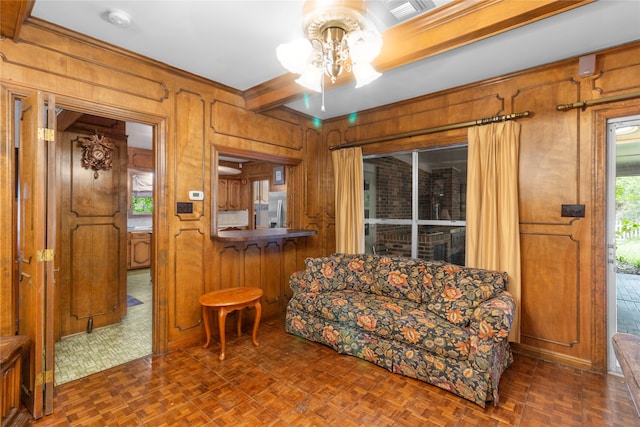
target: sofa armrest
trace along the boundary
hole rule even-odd
[[[469,326],[470,340],[471,340],[469,357],[479,365],[485,365],[490,363],[494,346],[508,339],[512,324],[515,308],[515,301],[509,292],[503,291],[496,296],[483,302],[475,309]]]
[[[306,270],[300,270],[302,271],[297,271],[291,274],[289,282],[289,286],[294,294],[306,291],[309,287],[309,283],[306,276]]]
[[[500,342],[508,338],[511,328],[513,320],[515,308],[515,302],[511,294],[507,291],[503,291],[494,297],[483,302],[475,309],[468,328],[473,331],[472,335],[478,335],[480,340]]]

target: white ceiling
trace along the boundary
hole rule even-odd
[[[107,0],[37,0],[32,12],[33,16],[93,37],[242,91],[284,74],[285,70],[276,59],[275,50],[278,45],[301,36],[300,22],[303,0],[276,1],[270,0],[245,1],[203,0],[162,1],[140,0],[119,1]],[[561,14],[409,65],[385,72],[382,77],[365,87],[356,90],[353,83],[328,90],[325,95],[326,112],[321,112],[321,96],[314,94],[286,106],[314,117],[325,119],[348,114],[571,57],[579,56],[610,47],[640,40],[640,0],[600,0]],[[106,11],[114,8],[126,11],[133,18],[129,28],[120,28],[108,22],[104,17]],[[377,19],[378,27],[388,25]]]
[[[147,149],[152,149],[153,143],[153,127],[148,125],[132,122],[126,122],[126,127],[125,132],[127,136],[127,146],[132,147]]]

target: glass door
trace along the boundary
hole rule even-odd
[[[607,258],[608,352],[608,371],[613,372],[621,372],[610,341],[614,333],[621,332],[640,335],[640,116],[609,119],[607,130]]]

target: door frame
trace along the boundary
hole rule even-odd
[[[33,88],[28,89],[4,85],[11,112],[8,116],[13,118],[18,113],[15,109],[16,101],[41,92],[45,99],[55,99],[55,105],[61,108],[126,121],[131,121],[151,126],[153,130],[152,154],[155,182],[153,198],[154,202],[152,221],[154,231],[152,235],[151,274],[153,289],[152,353],[157,354],[168,352],[168,314],[167,310],[168,288],[167,284],[168,274],[165,263],[160,263],[159,248],[168,248],[168,227],[167,214],[164,209],[168,202],[166,192],[155,189],[166,188],[168,117],[155,115],[80,99],[51,93]],[[48,415],[53,412],[53,387],[45,387],[44,413]],[[7,120],[8,136],[14,148],[16,143],[17,119]],[[14,218],[12,227],[15,237],[12,241],[11,253],[16,254],[16,245],[19,238],[17,228],[18,218]],[[46,369],[54,370],[55,349],[53,347],[46,357],[48,365]],[[50,294],[45,296],[42,309],[50,311],[55,307]],[[13,158],[11,162],[11,177],[16,180],[17,159]],[[14,268],[12,283],[13,290],[19,285],[17,272]],[[16,314],[20,309],[18,300],[13,308]],[[55,115],[49,114],[54,122]],[[17,203],[14,197],[13,203]],[[16,152],[12,151],[15,157]]]
[[[610,362],[608,354],[610,343],[608,336],[608,309],[609,305],[607,295],[607,192],[607,124],[609,120],[613,120],[623,117],[631,117],[640,114],[640,99],[626,101],[622,103],[614,103],[594,106],[581,113],[580,124],[585,140],[590,140],[590,149],[581,151],[586,158],[590,159],[591,179],[589,187],[584,190],[590,192],[591,200],[591,256],[590,270],[592,279],[590,292],[591,300],[591,332],[592,342],[591,351],[592,369],[597,372],[606,373]]]
[[[606,151],[607,155],[606,164],[606,235],[605,239],[606,249],[606,289],[607,311],[607,372],[621,374],[621,369],[617,362],[615,352],[611,340],[613,334],[617,332],[617,283],[615,263],[616,257],[616,238],[615,231],[616,209],[616,191],[617,166],[616,159],[617,151],[615,130],[621,125],[630,123],[640,124],[640,114],[629,115],[606,119]]]

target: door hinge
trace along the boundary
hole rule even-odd
[[[37,251],[37,262],[44,262],[53,261],[54,259],[54,250],[52,249],[43,249]]]
[[[47,128],[38,128],[38,139],[40,140],[55,141],[55,133],[53,129]]]
[[[40,386],[53,383],[54,379],[53,378],[54,374],[53,370],[49,370],[41,372],[36,376],[35,380],[35,384],[36,386]]]

